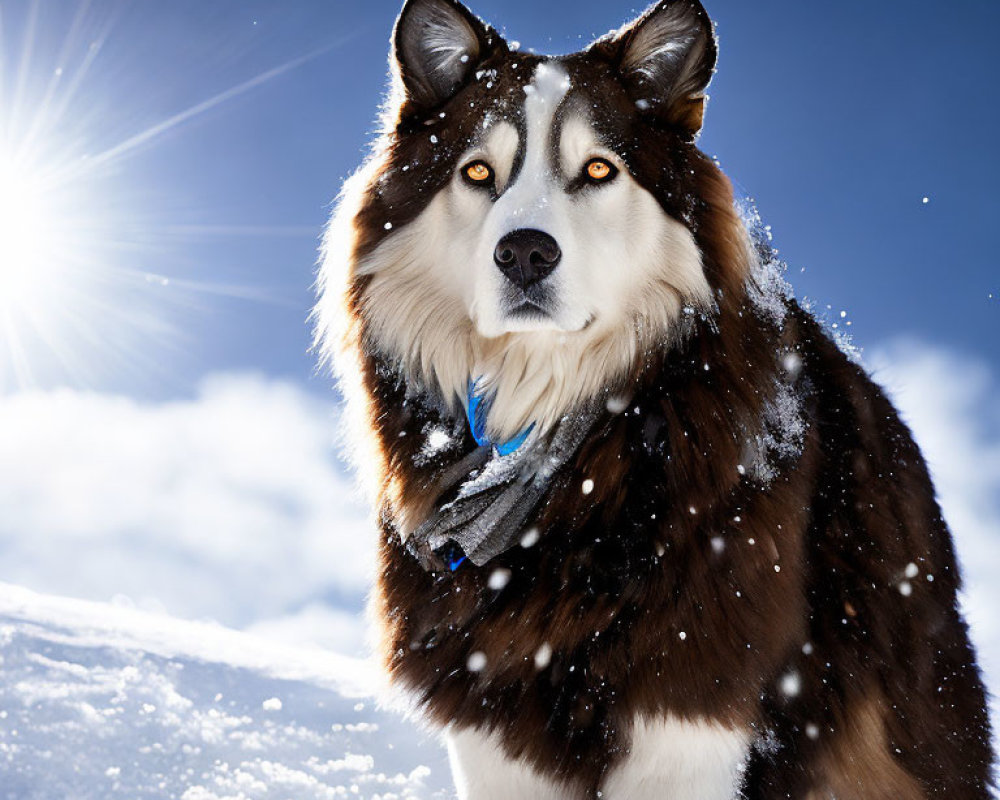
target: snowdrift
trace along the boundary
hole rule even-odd
[[[305,800],[333,798],[444,798],[452,796],[445,754],[438,742],[395,712],[380,709],[374,698],[380,689],[374,665],[321,651],[286,647],[213,624],[185,622],[114,605],[44,596],[5,583],[0,588],[0,797],[12,800],[176,798],[180,800]]]

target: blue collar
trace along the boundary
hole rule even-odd
[[[493,403],[493,396],[484,396],[476,393],[477,381],[470,379],[467,390],[467,418],[471,433],[477,444],[484,446],[493,446],[500,456],[506,456],[518,450],[524,443],[534,428],[534,423],[512,439],[500,442],[496,442],[489,437],[486,428],[488,415]]]

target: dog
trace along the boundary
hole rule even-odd
[[[336,367],[379,522],[378,579],[373,601],[387,673],[445,733],[459,797],[636,800],[894,800],[987,798],[992,784],[990,730],[979,668],[955,597],[961,583],[952,544],[920,451],[883,392],[791,295],[751,208],[740,205],[719,166],[696,147],[718,51],[713,24],[698,0],[665,0],[579,53],[556,58],[521,52],[455,0],[406,0],[393,33],[390,91],[371,156],[346,183],[323,244],[316,311],[318,348]]]

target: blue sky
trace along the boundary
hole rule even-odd
[[[338,408],[330,379],[316,374],[307,322],[318,237],[340,185],[364,155],[386,80],[386,52],[398,2],[314,2],[0,0],[0,180],[12,153],[29,165],[28,180],[55,174],[37,204],[47,212],[27,241],[57,247],[58,270],[0,274],[0,580],[54,593],[131,603],[348,650],[357,648],[372,534],[334,443]],[[974,585],[988,587],[1000,572],[1000,413],[1000,269],[994,240],[999,216],[1000,60],[994,43],[1000,8],[993,0],[822,4],[795,0],[713,0],[722,53],[701,145],[758,204],[786,261],[797,296],[810,298],[829,322],[847,328],[897,396],[929,454]],[[637,14],[642,8],[606,0],[481,0],[472,7],[527,48],[567,53]],[[1000,675],[1000,627],[978,593],[978,626]],[[0,209],[20,213],[21,194],[6,202],[0,185]]]
[[[171,327],[140,324],[133,357],[119,361],[98,345],[85,354],[80,375],[46,367],[45,347],[35,348],[36,381],[46,386],[68,383],[156,398],[188,395],[201,375],[221,369],[253,369],[326,388],[313,379],[306,320],[317,236],[341,181],[361,159],[385,81],[387,41],[397,2],[96,2],[73,23],[82,6],[70,0],[40,3],[33,36],[29,36],[32,2],[2,2],[5,82],[26,81],[22,107],[37,103],[54,68],[79,66],[91,40],[103,42],[62,119],[52,122],[52,138],[70,139],[79,152],[102,151],[289,62],[306,57],[304,62],[152,136],[114,161],[87,202],[107,211],[121,268],[170,278],[170,287],[153,280],[107,296]],[[708,4],[721,36],[721,57],[702,143],[741,188],[756,198],[786,260],[797,295],[812,298],[820,310],[847,311],[857,343],[866,347],[903,333],[958,348],[1000,367],[1000,274],[993,233],[1000,208],[998,57],[991,37],[1000,23],[1000,7],[989,1],[827,4],[717,0]],[[632,16],[637,6],[603,1],[480,0],[473,8],[527,48],[566,53]],[[125,326],[100,338],[131,337]]]

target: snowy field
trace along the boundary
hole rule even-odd
[[[442,748],[396,714],[377,709],[372,695],[378,690],[370,664],[318,651],[278,646],[267,640],[204,623],[194,623],[100,603],[54,598],[0,583],[0,796],[7,800],[178,798],[182,800],[325,800],[329,798],[444,798],[450,781]]]
[[[435,798],[452,796],[442,747],[401,715],[379,708],[377,671],[366,661],[361,608],[370,577],[373,535],[332,439],[337,409],[290,384],[252,376],[219,375],[188,400],[158,405],[88,392],[21,393],[0,401],[0,800],[45,800],[171,798],[185,800],[311,800],[315,798]],[[964,568],[967,588],[964,603],[991,687],[1000,687],[1000,382],[985,366],[927,344],[903,340],[873,353],[867,361],[892,392],[928,457]]]

